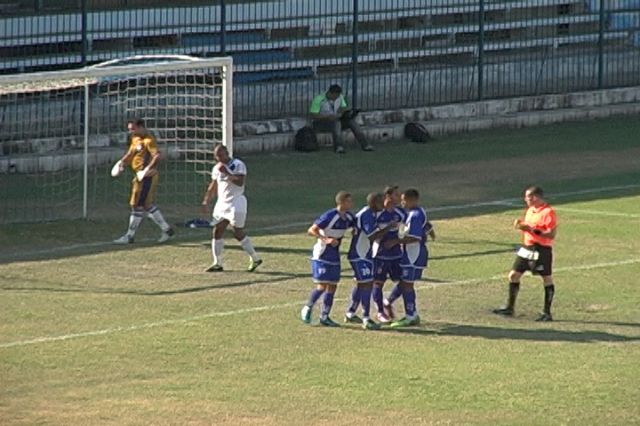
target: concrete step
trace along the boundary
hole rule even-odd
[[[520,128],[538,126],[570,121],[592,120],[614,116],[640,114],[640,102],[615,105],[567,108],[548,110],[529,111],[491,116],[471,117],[464,116],[459,118],[451,119],[415,120],[422,123],[434,137],[499,128]],[[234,139],[234,153],[239,154],[288,150],[293,150],[295,131],[281,133],[254,135]],[[405,122],[395,122],[391,123],[363,126],[363,131],[369,140],[374,143],[383,143],[389,141],[403,139]],[[319,144],[327,147],[331,145],[331,134],[318,134]],[[345,132],[344,136],[346,144],[355,144],[352,132]]]
[[[84,166],[84,151],[80,149],[70,151],[50,152],[38,155],[32,154],[5,156],[0,156],[0,174],[5,173],[30,173],[57,172],[63,170],[82,170]],[[103,147],[99,148],[91,148],[87,156],[89,168],[110,166],[123,156],[126,148],[118,147]],[[182,154],[177,149],[173,148],[162,147],[164,154],[171,159],[178,159]]]
[[[521,128],[570,121],[589,120],[614,116],[640,114],[640,88],[635,87],[608,91],[489,101],[475,103],[448,105],[410,110],[369,112],[361,114],[361,119],[364,123],[363,130],[368,139],[375,144],[404,139],[404,126],[408,121],[422,122],[434,137],[498,128]],[[81,147],[76,143],[74,147],[55,140],[45,140],[37,142],[30,151],[0,155],[0,173],[23,173],[52,172],[67,169],[83,169],[84,156]],[[246,136],[234,138],[234,154],[241,154],[293,150],[295,131],[306,124],[306,120],[298,117],[267,122],[238,123],[235,128]],[[89,167],[111,164],[123,155],[124,147],[107,147],[107,139],[99,139],[90,144]],[[321,145],[331,146],[331,135],[323,132],[318,138]],[[352,132],[345,132],[345,142],[349,145],[356,147]],[[181,152],[169,149],[166,154],[171,158],[180,158]],[[58,152],[48,152],[59,147],[68,148]]]

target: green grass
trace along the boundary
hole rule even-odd
[[[640,327],[638,276],[640,269],[640,206],[637,160],[640,148],[633,136],[639,125],[633,120],[611,120],[524,130],[480,133],[423,146],[399,143],[382,146],[373,156],[351,150],[344,159],[327,152],[305,155],[292,153],[246,157],[250,173],[250,232],[266,263],[254,274],[243,272],[248,260],[232,237],[227,238],[226,265],[229,271],[219,276],[200,272],[210,261],[206,230],[179,230],[178,238],[168,247],[143,242],[121,250],[102,243],[120,234],[125,221],[101,220],[0,227],[0,418],[3,424],[437,424],[630,424],[639,423]],[[331,206],[332,194],[341,187],[353,191],[358,199],[389,182],[418,187],[427,205],[433,207],[519,197],[522,186],[539,182],[548,192],[560,218],[554,273],[557,287],[554,324],[533,323],[544,296],[538,279],[526,276],[518,302],[518,315],[511,320],[493,316],[489,310],[505,301],[506,276],[519,235],[509,225],[522,209],[516,205],[470,206],[464,209],[432,209],[439,238],[429,246],[432,258],[425,282],[418,284],[418,304],[424,324],[401,331],[366,332],[352,325],[334,329],[304,326],[296,316],[310,289],[308,257],[313,241],[302,232],[318,213]],[[351,285],[346,262],[333,316],[340,320]],[[147,223],[140,239],[156,237],[156,228]],[[290,222],[299,223],[289,228],[272,228]]]

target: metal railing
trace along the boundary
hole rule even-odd
[[[331,83],[342,84],[351,105],[366,110],[387,110],[508,97],[569,92],[640,84],[640,0],[220,0],[212,2],[187,0],[0,0],[0,74],[81,67],[117,58],[139,55],[183,54],[205,57],[229,55],[234,59],[233,90],[233,115],[236,121],[305,116],[313,96],[326,90]],[[153,98],[156,89],[146,92],[145,81],[152,85],[171,80],[105,81],[108,90],[94,102],[87,102],[87,89],[73,80],[49,87],[34,83],[32,75],[26,87],[0,94],[0,223],[23,222],[82,217],[83,208],[91,218],[115,218],[124,210],[128,183],[111,179],[107,171],[124,150],[124,117],[148,109],[145,118],[162,116],[167,124],[161,142],[168,155],[160,196],[165,213],[182,218],[200,201],[208,167],[212,124],[200,124],[210,115],[186,111],[182,100],[172,109]],[[191,145],[169,145],[167,135],[171,132]],[[195,123],[192,129],[180,130],[174,123]],[[199,159],[203,168],[194,168],[192,158]],[[97,118],[86,126],[90,110]],[[195,93],[187,88],[189,100]]]
[[[304,115],[312,97],[332,83],[342,84],[352,104],[366,110],[403,108],[495,98],[565,92],[640,84],[640,0],[264,0],[260,1],[224,0],[211,1],[103,0],[26,1],[0,0],[0,74],[77,67],[134,54],[176,53],[203,56],[231,55],[235,64],[234,106],[236,121]]]

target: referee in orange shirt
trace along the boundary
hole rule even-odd
[[[544,194],[542,188],[535,186],[531,186],[525,190],[524,198],[527,208],[524,219],[515,219],[514,228],[523,232],[523,246],[518,250],[517,255],[509,275],[509,293],[507,306],[493,310],[496,315],[513,316],[515,304],[520,285],[520,279],[524,272],[530,271],[535,275],[541,275],[545,293],[543,313],[535,320],[545,322],[552,321],[551,306],[553,300],[555,289],[552,276],[552,247],[556,235],[557,225],[557,218],[553,209],[543,198]]]

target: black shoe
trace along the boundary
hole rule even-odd
[[[552,315],[549,313],[541,313],[536,319],[535,321],[538,322],[549,322],[553,321]]]
[[[512,308],[506,307],[503,307],[495,309],[492,312],[495,314],[505,316],[512,316],[514,315],[514,311]]]
[[[205,272],[223,272],[224,270],[222,266],[214,263],[207,268],[206,267]]]
[[[363,151],[370,151],[368,152],[374,151],[374,147],[371,145],[369,144],[363,147],[362,148]]]
[[[344,148],[340,146],[335,149],[335,153],[340,154],[345,154],[346,152]]]

